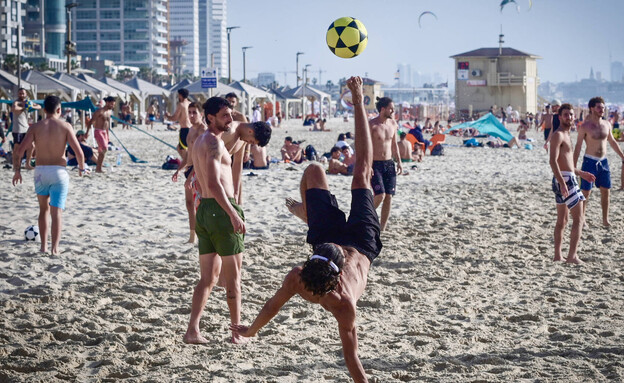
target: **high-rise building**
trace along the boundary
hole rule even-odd
[[[199,29],[199,3],[203,2],[205,7],[206,0],[169,0],[169,41],[178,40],[186,41],[186,44],[179,45],[184,54],[180,59],[183,63],[182,72],[190,73],[194,76],[199,76],[199,70],[200,38]]]
[[[611,65],[610,78],[612,82],[620,82],[624,81],[624,66],[622,62],[616,61],[611,63]]]
[[[6,55],[17,55],[18,51],[18,33],[20,33],[20,28],[17,27],[23,22],[23,17],[26,0],[4,0],[0,2],[0,55],[3,60],[5,59]]]
[[[168,17],[167,0],[81,0],[79,6],[72,9],[72,40],[77,42],[78,55],[95,60],[113,60],[116,64],[141,67],[146,66],[152,68],[159,74],[166,74],[168,70]]]
[[[214,58],[214,67],[216,67],[218,72],[218,77],[227,77],[227,35],[226,31],[227,17],[227,0],[203,0],[207,3],[206,12],[207,25],[206,29],[207,35],[200,33],[200,40],[206,39],[209,45],[205,48],[206,56],[200,55],[200,65],[203,67],[211,67],[211,54]]]
[[[398,82],[400,86],[408,87],[412,86],[412,75],[411,66],[410,64],[400,63],[397,67],[397,71],[399,75],[398,78]]]

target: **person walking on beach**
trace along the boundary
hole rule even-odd
[[[39,204],[39,215],[38,222],[41,238],[41,253],[47,253],[48,215],[51,215],[51,253],[57,256],[60,252],[59,247],[62,225],[62,211],[65,207],[69,184],[69,175],[66,169],[65,149],[68,143],[74,152],[78,162],[79,175],[82,176],[85,171],[85,159],[79,143],[75,136],[71,125],[60,119],[61,113],[61,100],[56,96],[47,96],[44,101],[44,107],[46,118],[35,124],[30,128],[16,154],[20,158],[26,149],[34,142],[37,149],[37,165],[34,171],[34,177],[35,189]],[[19,165],[14,170],[13,184],[22,183],[22,179]]]
[[[13,168],[21,168],[21,156],[17,156],[14,154],[21,150],[23,146],[25,147],[26,155],[25,169],[33,169],[30,163],[33,151],[32,142],[27,148],[22,143],[29,129],[28,114],[29,113],[35,110],[39,110],[42,108],[37,104],[33,103],[28,100],[28,96],[26,91],[23,87],[18,90],[18,99],[12,103],[13,123],[12,132],[14,145],[13,150]]]
[[[548,147],[550,140],[550,136],[559,128],[560,124],[558,111],[561,105],[561,101],[557,100],[553,100],[551,104],[546,106],[546,112],[543,116],[544,130],[544,138],[545,140],[544,147],[548,152]]]
[[[603,225],[607,227],[611,225],[608,217],[609,211],[609,203],[611,183],[611,175],[608,161],[606,157],[607,145],[608,142],[621,159],[624,166],[624,154],[613,136],[610,123],[602,119],[605,111],[605,101],[600,97],[595,97],[589,100],[589,114],[581,126],[579,126],[576,145],[574,149],[574,154],[573,161],[576,166],[584,141],[586,146],[582,166],[582,170],[592,173],[595,177],[595,182],[581,181],[581,190],[588,201],[594,183],[600,190]],[[583,202],[583,211],[585,212],[587,201]]]
[[[236,325],[240,320],[241,298],[241,271],[244,246],[244,235],[246,231],[243,211],[235,201],[235,188],[231,156],[222,138],[225,132],[232,129],[232,120],[230,104],[223,97],[212,97],[203,106],[208,131],[196,139],[192,152],[192,161],[197,180],[200,185],[202,197],[196,216],[196,231],[199,241],[200,280],[194,290],[189,324],[183,339],[186,343],[205,343],[209,342],[200,334],[199,325],[202,312],[208,298],[220,275],[223,275],[231,324]],[[264,124],[251,124],[256,130],[251,133],[256,137],[251,141],[262,146],[266,145],[270,137],[270,129]],[[231,339],[233,343],[241,343],[246,340],[233,331]],[[239,133],[245,136],[243,140],[247,138],[247,132]]]
[[[193,145],[197,138],[207,131],[207,126],[204,124],[202,116],[202,106],[197,102],[189,103],[188,110],[189,121],[192,125],[187,137],[187,155],[182,160],[180,165],[172,177],[172,182],[177,182],[180,171],[182,171],[188,182],[193,172],[192,155],[191,156]],[[195,223],[196,217],[195,210],[195,200],[193,194],[193,190],[189,182],[184,185],[186,209],[188,213],[190,233],[188,243],[195,243]]]
[[[93,134],[98,146],[98,154],[96,166],[96,173],[103,173],[102,167],[108,147],[109,141],[109,131],[111,123],[111,117],[115,106],[116,98],[112,96],[104,98],[105,105],[96,111],[91,119],[87,123],[87,130],[85,136],[87,139],[92,125],[94,129]]]
[[[394,105],[392,99],[386,97],[378,98],[376,105],[379,115],[369,121],[373,146],[373,173],[371,182],[375,196],[375,206],[376,208],[383,203],[381,211],[381,231],[385,230],[390,215],[392,199],[395,193],[396,185],[396,175],[402,173],[402,168],[397,141],[397,135],[398,125],[394,119]],[[396,169],[393,158],[397,160]]]
[[[347,221],[344,213],[338,208],[335,197],[330,193],[328,182],[324,169],[319,163],[313,163],[305,169],[301,184],[302,202],[290,201],[289,210],[308,224],[307,242],[314,247],[313,253],[302,266],[296,266],[287,274],[281,287],[266,303],[250,326],[233,324],[230,328],[240,336],[252,337],[273,318],[287,301],[297,294],[309,302],[317,303],[333,314],[336,319],[347,369],[355,382],[368,382],[367,377],[358,356],[358,341],[356,325],[356,306],[366,287],[368,272],[372,263],[382,249],[379,222],[374,205],[370,182],[372,174],[373,152],[371,137],[364,108],[361,77],[352,77],[346,82],[352,94],[354,107],[356,160],[351,187],[352,202],[350,215]]]
[[[577,250],[581,235],[584,219],[583,202],[585,198],[579,187],[576,175],[589,182],[596,180],[594,175],[586,171],[576,169],[573,160],[573,151],[570,136],[571,127],[574,122],[574,112],[572,106],[566,103],[560,106],[558,110],[560,125],[557,130],[551,134],[550,166],[553,171],[552,187],[557,205],[557,219],[554,232],[554,261],[561,261],[563,233],[567,224],[569,212],[571,212],[573,221],[570,237],[570,246],[566,262],[578,264],[582,263],[577,254]]]

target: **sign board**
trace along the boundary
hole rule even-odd
[[[467,80],[466,84],[468,85],[466,86],[486,86],[486,80]]]
[[[469,76],[469,70],[465,69],[461,69],[457,71],[457,79],[460,80],[468,80]]]
[[[217,69],[215,68],[206,68],[201,70],[201,87],[204,88],[216,88],[217,86]]]

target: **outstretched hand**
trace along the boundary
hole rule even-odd
[[[244,337],[253,337],[256,335],[254,334],[250,334],[248,325],[246,326],[239,324],[231,324],[230,326],[230,330]]]

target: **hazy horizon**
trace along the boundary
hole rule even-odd
[[[260,2],[228,0],[227,26],[241,26],[231,33],[232,79],[242,79],[242,46],[254,46],[247,51],[246,78],[255,78],[260,72],[274,72],[278,83],[284,84],[284,70],[290,86],[295,84],[296,51],[306,52],[299,58],[299,70],[309,63],[309,77],[318,77],[319,69],[323,70],[321,83],[355,74],[369,77],[390,85],[395,82],[394,75],[400,63],[409,64],[412,71],[432,75],[438,71],[444,80],[454,81],[454,62],[449,56],[484,47],[498,47],[498,37],[502,24],[505,46],[542,57],[538,61],[538,74],[542,82],[569,82],[589,77],[590,69],[602,73],[602,79],[610,80],[610,54],[613,61],[624,61],[624,42],[616,36],[624,36],[624,0],[573,0],[567,1],[533,0],[533,7],[529,10],[529,0],[516,0],[520,9],[519,13],[513,3],[500,12],[500,0],[435,0],[397,1],[385,7],[379,6],[379,2],[368,0],[355,0],[303,2],[288,0],[267,0]],[[341,16],[350,16],[360,19],[368,29],[369,41],[366,49],[358,58],[342,59],[331,54],[325,43],[325,33],[331,22]],[[437,19],[429,15],[422,17],[422,29],[418,24],[418,16],[425,11],[435,12]],[[590,15],[596,15],[591,20],[600,27],[588,26]]]

